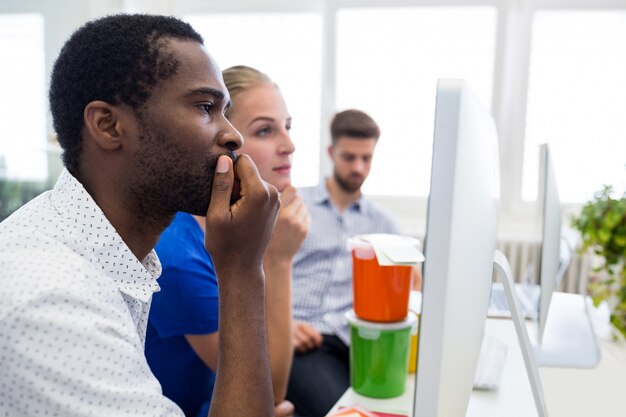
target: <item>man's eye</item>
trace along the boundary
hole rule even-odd
[[[199,104],[198,107],[202,109],[205,113],[210,114],[211,112],[215,107],[213,103],[202,103],[204,104]]]

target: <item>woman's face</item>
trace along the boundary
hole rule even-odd
[[[290,175],[291,171],[291,157],[295,147],[289,136],[291,124],[291,118],[288,112],[283,98],[278,88],[270,84],[260,84],[242,92],[232,99],[233,104],[228,117],[233,126],[241,133],[244,139],[244,144],[240,151],[250,156],[257,166],[261,177],[281,191],[291,183]]]

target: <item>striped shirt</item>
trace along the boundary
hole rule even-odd
[[[349,332],[343,316],[353,305],[352,276],[352,263],[351,254],[346,247],[347,238],[357,235],[368,233],[398,233],[398,229],[391,217],[363,197],[351,204],[342,213],[332,204],[326,185],[326,181],[322,181],[318,186],[299,189],[299,194],[307,206],[312,219],[310,230],[294,259],[293,278],[293,314],[295,320],[307,322],[324,334],[334,334],[349,345]]]

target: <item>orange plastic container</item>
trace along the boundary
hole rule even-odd
[[[358,318],[365,320],[377,322],[391,322],[404,320],[408,313],[408,307],[411,282],[411,266],[380,266],[377,262],[373,248],[359,245],[360,247],[352,249],[353,269],[353,283],[354,311]]]

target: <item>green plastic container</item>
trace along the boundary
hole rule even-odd
[[[404,393],[408,369],[409,350],[411,329],[417,327],[417,318],[413,315],[409,315],[404,321],[389,323],[380,323],[361,320],[352,311],[345,314],[350,326],[351,339],[350,354],[350,373],[351,385],[354,391],[365,396],[377,398],[387,398],[399,396]]]

